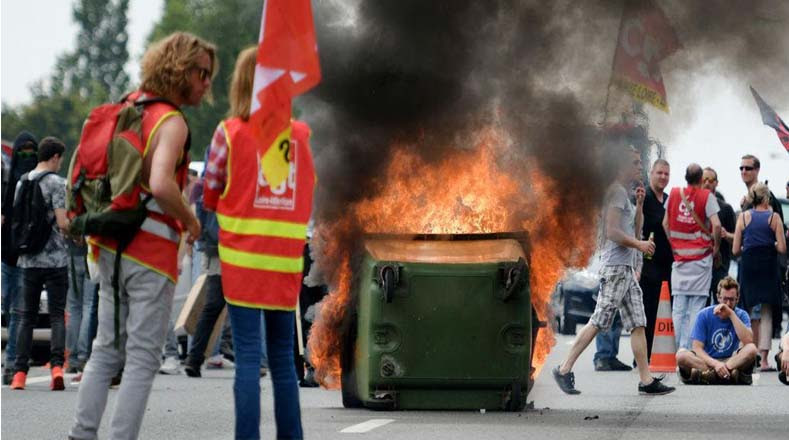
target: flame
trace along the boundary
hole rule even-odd
[[[583,264],[591,254],[594,234],[578,233],[588,228],[589,218],[573,218],[564,215],[556,197],[550,192],[558,185],[532,165],[533,158],[516,158],[512,155],[510,139],[492,127],[479,131],[471,149],[456,149],[454,153],[434,162],[426,163],[409,146],[403,146],[395,152],[382,180],[385,187],[374,196],[360,201],[348,208],[348,216],[332,224],[318,226],[312,239],[319,241],[316,263],[322,270],[327,271],[330,293],[324,300],[310,334],[308,345],[317,380],[326,388],[339,388],[341,373],[339,355],[342,349],[343,322],[351,297],[353,249],[355,227],[366,233],[428,234],[483,233],[530,230],[530,244],[532,304],[541,320],[550,320],[550,296],[554,286],[566,267]],[[549,325],[540,332],[534,351],[534,365],[537,375],[556,340]]]

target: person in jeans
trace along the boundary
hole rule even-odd
[[[38,166],[22,177],[17,185],[17,198],[22,179],[35,179],[45,173],[49,173],[40,178],[38,183],[47,206],[47,219],[53,226],[46,243],[41,251],[35,254],[24,254],[19,256],[18,265],[21,270],[22,283],[21,302],[16,312],[21,318],[16,340],[15,372],[11,385],[12,389],[21,390],[25,388],[29,360],[32,348],[33,329],[38,319],[41,293],[46,284],[51,329],[50,386],[52,390],[64,390],[63,372],[65,341],[65,308],[68,285],[68,253],[65,236],[60,232],[68,227],[65,205],[65,180],[56,174],[62,164],[65,145],[58,139],[51,137],[42,139],[38,149]]]
[[[20,270],[17,266],[18,256],[11,243],[11,223],[13,212],[13,204],[16,185],[20,177],[37,167],[37,154],[38,142],[34,136],[23,130],[14,140],[9,169],[3,180],[2,201],[2,239],[0,243],[2,247],[2,300],[2,311],[7,320],[8,341],[5,350],[5,356],[3,374],[3,385],[9,385],[13,376],[16,353],[16,336],[20,318],[15,311],[19,305],[21,288],[20,283]]]
[[[223,293],[228,304],[235,354],[235,377],[233,386],[235,405],[235,439],[260,439],[260,404],[261,320],[265,314],[266,343],[274,394],[274,410],[278,438],[301,439],[303,434],[293,352],[295,320],[294,314],[302,281],[303,260],[302,255],[311,211],[315,177],[306,124],[286,118],[273,120],[283,123],[289,135],[279,146],[288,148],[285,156],[276,155],[273,159],[285,168],[284,181],[268,184],[259,157],[259,141],[249,121],[257,47],[249,47],[239,55],[232,78],[230,93],[230,118],[220,122],[212,138],[205,178],[204,209],[215,211],[219,225],[219,253]]]
[[[87,270],[86,255],[87,249],[84,244],[76,244],[72,241],[68,241],[70,254],[69,275],[69,292],[67,300],[67,307],[69,315],[66,331],[66,346],[69,353],[67,373],[77,373],[82,371],[89,356],[92,341],[91,328],[93,326],[91,310],[93,309],[94,293],[96,284],[91,280]]]
[[[635,191],[635,207],[630,201],[627,190],[640,176],[642,168],[640,156],[631,146],[626,152],[611,146],[609,153],[608,162],[613,165],[616,179],[606,191],[603,216],[604,238],[600,257],[604,267],[599,271],[602,279],[595,310],[587,323],[579,333],[566,359],[552,370],[554,379],[565,394],[580,394],[575,387],[575,377],[571,370],[578,358],[600,331],[608,330],[612,325],[615,314],[619,312],[625,328],[631,332],[630,340],[640,379],[638,390],[639,394],[660,395],[675,391],[650,375],[648,367],[645,332],[646,320],[641,290],[637,282],[634,267],[638,251],[648,255],[654,253],[655,247],[654,242],[640,239],[643,217],[644,187],[638,187]]]
[[[112,282],[117,242],[109,237],[89,236],[90,256],[98,261],[99,285],[98,333],[79,388],[74,423],[68,435],[75,439],[95,439],[102,419],[112,378],[123,368],[123,376],[111,416],[107,438],[118,439],[138,439],[151,388],[161,363],[161,352],[170,318],[178,266],[178,249],[183,229],[187,232],[186,240],[191,243],[200,233],[199,223],[183,199],[181,193],[188,165],[187,145],[189,130],[180,106],[198,106],[209,89],[218,64],[215,46],[189,33],[177,32],[151,44],[143,56],[140,75],[140,89],[130,94],[127,99],[157,96],[167,99],[171,103],[159,102],[147,105],[142,117],[142,144],[147,146],[144,153],[142,175],[143,199],[149,199],[146,218],[122,255],[117,275],[120,286],[119,299],[116,303]]]
[[[692,163],[686,169],[685,178],[687,186],[683,188],[676,187],[671,190],[668,198],[666,211],[663,221],[663,227],[669,240],[674,257],[671,274],[672,316],[677,348],[691,349],[691,332],[697,314],[707,303],[713,270],[713,256],[719,252],[721,224],[718,215],[720,209],[715,195],[702,187],[703,170],[698,164]]]
[[[735,229],[733,245],[733,255],[742,255],[739,270],[743,300],[746,308],[750,310],[757,306],[761,306],[761,316],[758,335],[757,345],[761,355],[761,371],[776,371],[768,363],[768,353],[771,347],[773,328],[773,311],[781,308],[782,295],[777,255],[787,253],[783,225],[778,214],[772,211],[769,204],[770,194],[768,187],[762,183],[757,183],[749,190],[749,199],[754,207],[742,213],[738,219]]]

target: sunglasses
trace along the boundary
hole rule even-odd
[[[739,169],[741,171],[753,171],[755,168],[751,166],[740,166]]]
[[[706,182],[714,182],[718,179],[710,178],[704,178],[703,181]]]
[[[210,78],[211,76],[211,70],[205,68],[199,67],[195,67],[195,68],[198,72],[199,77],[200,81],[205,81],[205,80]]]

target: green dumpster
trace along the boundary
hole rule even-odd
[[[470,234],[472,235],[368,236],[365,242],[365,255],[354,287],[352,309],[348,316],[341,359],[343,403],[345,407],[364,407],[383,410],[406,409],[475,409],[518,411],[524,409],[527,394],[532,384],[532,347],[540,324],[531,306],[525,234]]]

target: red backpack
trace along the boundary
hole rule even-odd
[[[85,121],[79,143],[72,157],[68,174],[66,207],[71,223],[69,232],[74,236],[94,235],[111,237],[117,240],[120,253],[133,238],[146,216],[145,204],[151,196],[142,200],[142,172],[145,143],[142,131],[143,112],[146,106],[155,103],[166,103],[178,107],[161,97],[142,97],[132,101],[127,96],[117,103],[103,104],[93,109]],[[187,137],[186,152],[190,143]]]

